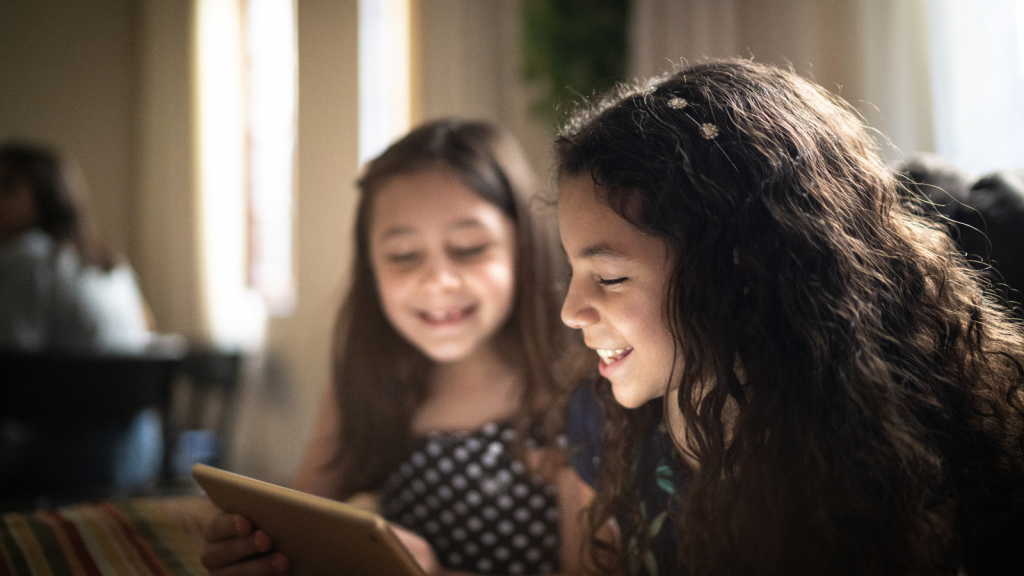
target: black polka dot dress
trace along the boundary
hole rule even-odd
[[[544,574],[558,571],[560,546],[558,506],[555,487],[529,471],[513,454],[515,431],[511,425],[491,423],[472,433],[458,434],[438,433],[418,440],[408,458],[390,475],[381,493],[381,507],[384,517],[424,537],[431,545],[441,565],[448,569],[488,574]]]

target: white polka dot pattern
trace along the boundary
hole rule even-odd
[[[381,495],[382,515],[425,537],[433,548],[441,564],[448,569],[490,574],[543,574],[559,570],[559,514],[554,487],[530,476],[524,465],[512,457],[516,430],[509,424],[489,424],[472,434],[435,434],[419,442],[407,460],[388,478]]]

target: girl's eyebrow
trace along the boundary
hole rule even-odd
[[[378,237],[382,241],[395,237],[414,234],[415,230],[411,227],[405,226],[396,226],[387,230]]]
[[[478,219],[474,218],[467,218],[458,221],[449,226],[450,229],[466,228],[471,227],[482,227],[483,225]]]
[[[382,233],[378,238],[382,241],[395,237],[411,235],[416,234],[416,229],[411,226],[395,226]],[[478,227],[484,226],[480,221],[474,218],[467,218],[458,221],[449,226],[449,229],[454,229]]]
[[[624,259],[628,259],[628,255],[620,251],[613,248],[609,245],[605,243],[599,243],[581,249],[577,254],[577,259],[601,258],[614,259],[619,260]]]

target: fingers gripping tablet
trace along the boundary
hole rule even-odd
[[[192,470],[193,476],[214,504],[227,512],[240,514],[250,519],[254,525],[270,535],[277,549],[290,559],[290,574],[297,576],[323,576],[341,573],[354,576],[423,576],[423,572],[380,516],[343,503],[271,484],[197,463]]]

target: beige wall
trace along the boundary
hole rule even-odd
[[[499,2],[472,0],[416,0],[418,5],[417,38],[420,50],[416,82],[419,96],[414,108],[421,120],[450,116],[489,120],[504,126],[517,137],[538,172],[544,177],[549,169],[554,127],[538,122],[529,112],[530,100],[529,88],[522,85],[520,69],[521,56],[519,42],[520,0],[504,0]]]
[[[133,221],[133,246],[129,255],[139,275],[141,287],[155,315],[158,328],[165,332],[183,334],[194,339],[205,339],[200,304],[201,300],[197,261],[199,250],[194,231],[197,219],[194,181],[193,16],[192,1],[140,0],[139,5],[137,57],[138,69],[135,97],[138,111],[135,159],[138,167],[137,187],[131,204]]]
[[[121,251],[130,248],[131,229],[134,224],[131,209],[134,181],[135,105],[135,33],[136,3],[131,0],[94,0],[89,2],[39,0],[0,2],[0,139],[20,137],[51,144],[69,153],[79,161],[90,189],[96,218],[103,234]]]

